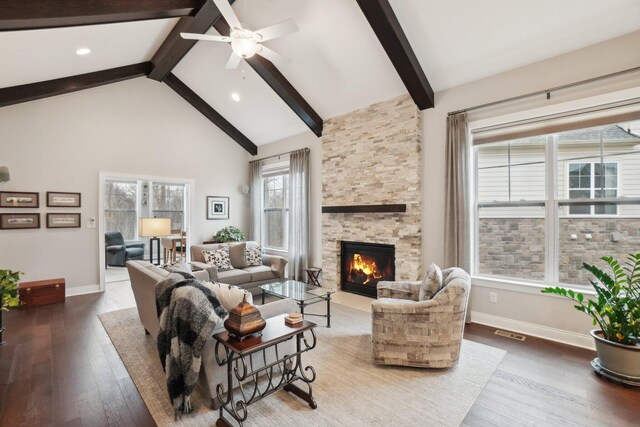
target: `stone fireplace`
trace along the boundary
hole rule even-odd
[[[350,288],[355,283],[344,284],[346,266],[342,256],[344,242],[361,242],[394,248],[396,261],[393,265],[393,277],[398,280],[417,280],[421,274],[422,242],[421,230],[422,208],[422,197],[421,172],[422,115],[409,96],[405,95],[394,99],[380,103],[325,121],[322,140],[322,199],[323,209],[322,224],[322,255],[323,277],[325,284],[353,292]],[[370,279],[366,285],[361,284],[356,292],[375,296],[375,287]],[[406,209],[384,209],[385,207],[406,205]],[[356,205],[362,209],[339,209]],[[362,277],[365,272],[356,273]],[[362,292],[362,286],[369,288]]]

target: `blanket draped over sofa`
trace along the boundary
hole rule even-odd
[[[159,319],[159,332],[157,338],[157,346],[162,365],[166,375],[168,393],[177,417],[180,412],[185,413],[191,412],[190,398],[198,379],[203,349],[214,328],[228,313],[220,304],[210,285],[197,279],[189,273],[173,270],[169,276],[156,285],[156,303]]]

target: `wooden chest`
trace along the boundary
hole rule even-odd
[[[64,302],[65,300],[65,278],[58,278],[56,279],[52,279],[20,283],[19,290],[20,301],[24,303],[24,307],[28,308],[55,303]]]

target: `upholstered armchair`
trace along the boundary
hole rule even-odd
[[[124,267],[126,262],[132,260],[142,260],[144,256],[144,251],[145,243],[138,241],[131,241],[125,242],[121,233],[119,232],[105,232],[105,267],[110,266],[117,266]]]
[[[442,287],[429,299],[418,301],[422,282],[379,282],[377,286],[378,299],[372,302],[372,345],[374,362],[380,364],[430,368],[446,368],[455,365],[458,361],[465,320],[465,316],[470,287],[470,276],[461,268],[450,268],[442,272]]]

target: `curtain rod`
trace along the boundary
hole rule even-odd
[[[274,155],[265,157],[263,158],[250,161],[249,163],[253,163],[256,162],[273,158],[291,154],[292,153],[300,150],[292,150],[287,152]],[[309,148],[304,148],[303,150],[307,152],[311,151],[310,150]]]
[[[500,100],[470,107],[460,110],[449,112],[448,116],[454,115],[480,109],[489,107],[500,104],[512,102],[518,100],[546,94],[548,100],[551,96],[551,92],[555,92],[561,90],[594,82],[600,80],[607,79],[635,72],[640,71],[640,66],[638,66],[608,74],[579,81],[551,88]]]

